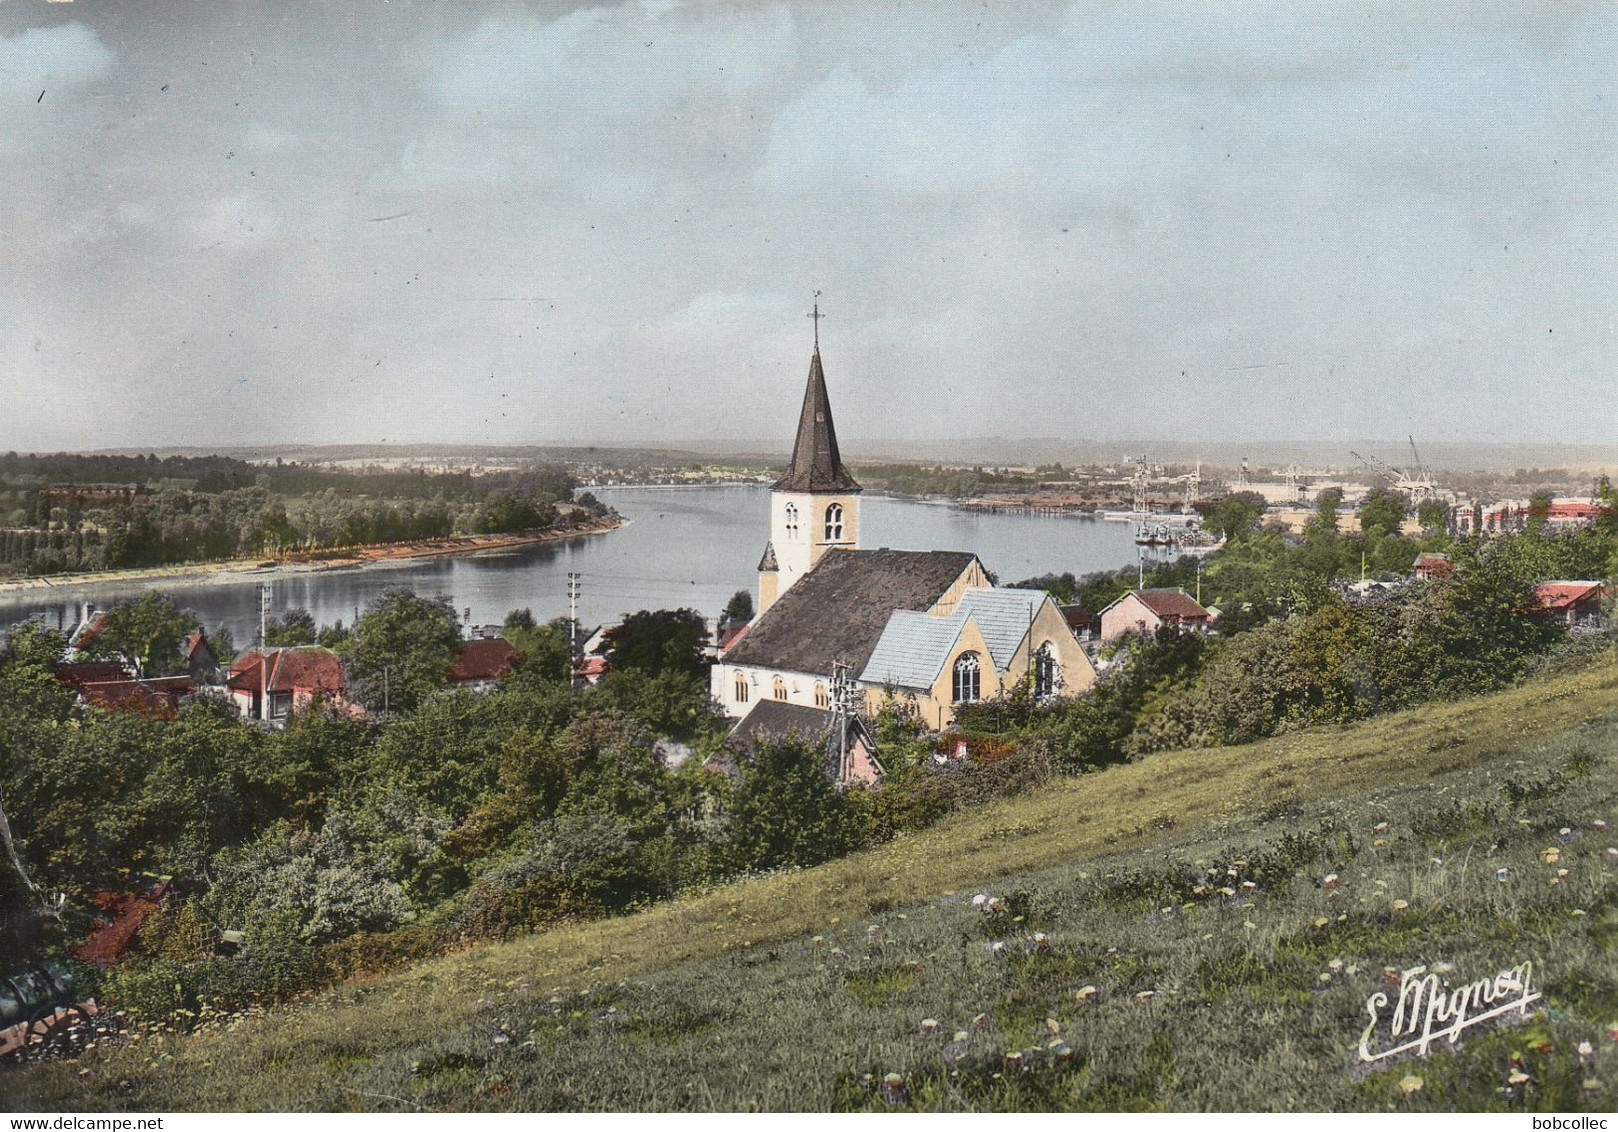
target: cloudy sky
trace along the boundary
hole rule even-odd
[[[821,290],[823,353],[841,433],[849,440],[983,436],[1350,440],[1617,441],[1618,8],[1608,3],[997,3],[475,4],[0,0],[0,448],[344,441],[704,443],[789,436],[810,350],[809,303]]]

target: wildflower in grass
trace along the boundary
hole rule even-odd
[[[1333,971],[1341,971],[1344,966],[1344,961],[1340,958],[1334,958],[1327,963],[1328,968]]]
[[[1592,824],[1592,828],[1597,832],[1605,832],[1608,827],[1607,822],[1603,820],[1597,819]]]
[[[1253,921],[1249,920],[1243,922],[1244,929],[1249,930],[1255,930],[1257,926]]]
[[[1565,868],[1560,868],[1557,872],[1557,877],[1565,877],[1569,875],[1569,871]]]
[[[936,1019],[930,1018],[924,1018],[920,1024],[920,1029],[923,1034],[930,1035],[938,1032],[940,1025]]]
[[[972,1018],[970,1028],[974,1031],[982,1031],[987,1029],[990,1024],[990,1017],[985,1013],[979,1013]]]
[[[866,930],[866,937],[869,942],[878,942],[882,937],[882,929],[876,925],[869,925]]]
[[[1045,932],[1036,932],[1032,938],[1032,947],[1035,952],[1045,952],[1049,950],[1049,939]]]
[[[811,946],[816,950],[823,950],[826,946],[825,936],[817,935],[811,939]]]
[[[1594,1053],[1594,1048],[1591,1042],[1587,1040],[1580,1042],[1577,1051],[1579,1058],[1581,1062],[1588,1060]]]
[[[1502,883],[1510,882],[1514,877],[1514,871],[1507,867],[1501,867],[1496,870],[1495,875],[1495,881]]]
[[[1019,1050],[1017,1051],[1008,1051],[1005,1056],[1005,1064],[1007,1069],[1019,1069],[1024,1066],[1026,1059],[1024,1053]]]
[[[1542,851],[1541,856],[1542,863],[1547,866],[1556,866],[1560,860],[1560,850],[1555,848],[1549,848]]]
[[[1137,1001],[1147,1001],[1160,996],[1158,990],[1147,990],[1137,993],[1135,997]]]
[[[1607,848],[1607,853],[1609,856],[1618,857],[1618,846]]]
[[[1082,1003],[1098,995],[1098,989],[1093,985],[1087,985],[1074,992],[1075,1000]]]
[[[1408,910],[1409,906],[1408,901],[1401,899],[1397,899],[1392,902],[1391,907],[1392,911],[1396,912],[1402,912]]]
[[[1061,1025],[1055,1018],[1047,1017],[1044,1023],[1045,1029],[1048,1035],[1060,1036],[1061,1032]]]
[[[1373,832],[1381,833],[1386,832],[1389,828],[1389,823],[1386,821],[1382,821],[1373,826]]]
[[[1340,880],[1338,874],[1332,873],[1327,875],[1323,878],[1322,887],[1327,890],[1334,890],[1340,886]]]
[[[1562,827],[1558,833],[1558,839],[1565,844],[1571,842],[1576,839],[1577,835],[1570,827]]]
[[[983,910],[990,899],[988,894],[980,893],[973,896],[971,902],[974,909]]]
[[[1235,890],[1227,886],[1228,887],[1222,887],[1217,890],[1218,894],[1227,898],[1232,898],[1236,895]]]
[[[1614,1042],[1618,1042],[1618,1019],[1609,1023],[1607,1029],[1607,1035],[1609,1039]]]
[[[1330,918],[1323,916],[1315,918],[1312,922],[1312,926],[1318,930],[1326,929],[1330,923]]]
[[[1067,1064],[1073,1060],[1074,1055],[1072,1050],[1065,1041],[1058,1039],[1048,1043],[1048,1052],[1053,1061],[1059,1064]]]
[[[970,1043],[964,1032],[959,1032],[954,1040],[943,1046],[942,1055],[947,1061],[958,1062],[965,1059],[970,1052]]]
[[[829,957],[834,961],[842,961],[846,959],[846,953],[840,948],[834,948],[829,952]]]
[[[903,1076],[897,1073],[891,1072],[884,1076],[881,1087],[881,1095],[884,1101],[890,1106],[898,1106],[908,1103],[908,1091]]]
[[[988,950],[996,957],[1003,957],[1007,951],[1005,942],[1001,940],[997,940],[988,945]]]
[[[1424,1083],[1422,1078],[1413,1074],[1408,1074],[1399,1081],[1398,1089],[1405,1094],[1413,1094],[1422,1090]]]

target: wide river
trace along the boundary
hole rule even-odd
[[[389,587],[406,586],[426,596],[446,596],[476,624],[502,621],[509,610],[527,607],[541,621],[567,614],[567,574],[581,574],[580,620],[589,627],[640,609],[691,607],[714,619],[737,588],[756,593],[758,563],[768,535],[768,489],[761,486],[684,488],[598,488],[596,493],[631,522],[608,534],[467,557],[424,559],[361,568],[268,575],[274,610],[304,607],[321,623],[352,622],[356,612]],[[974,551],[1005,584],[1048,572],[1085,572],[1133,565],[1136,557],[1132,526],[1086,518],[964,511],[940,504],[866,494],[861,503],[862,546]],[[226,626],[239,646],[256,640],[258,577],[226,581],[185,579],[0,593],[0,629],[32,616],[71,627],[82,601],[104,608],[153,588],[168,594],[210,628]]]

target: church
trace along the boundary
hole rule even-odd
[[[1043,591],[996,587],[979,557],[967,551],[862,549],[859,499],[863,490],[841,462],[817,335],[790,463],[771,491],[769,533],[759,565],[759,609],[754,621],[733,640],[712,669],[712,694],[731,718],[744,719],[761,703],[785,703],[830,713],[843,696],[866,715],[876,712],[890,695],[937,731],[954,725],[958,705],[1005,694],[1030,677],[1037,697],[1079,693],[1095,683],[1095,669],[1055,603]]]

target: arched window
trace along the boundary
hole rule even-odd
[[[798,511],[795,504],[789,503],[785,507],[785,530],[788,538],[796,540],[798,534]]]
[[[748,701],[749,696],[747,680],[740,671],[735,674],[734,690],[735,694],[734,698],[737,703],[744,703]]]
[[[953,672],[953,701],[958,702],[974,702],[980,699],[980,662],[977,654],[969,652],[961,655],[956,661]]]
[[[1056,694],[1060,689],[1061,680],[1059,664],[1051,644],[1047,642],[1040,645],[1034,654],[1033,661],[1034,691],[1036,698],[1047,698]]]
[[[814,690],[815,702],[816,708],[827,709],[830,707],[830,701],[828,689],[824,683],[817,682]]]
[[[829,505],[825,513],[825,542],[840,542],[843,537],[843,507],[839,504],[834,503]]]
[[[783,681],[780,677],[776,677],[773,682],[773,698],[779,701],[784,701],[788,699],[787,689]]]

